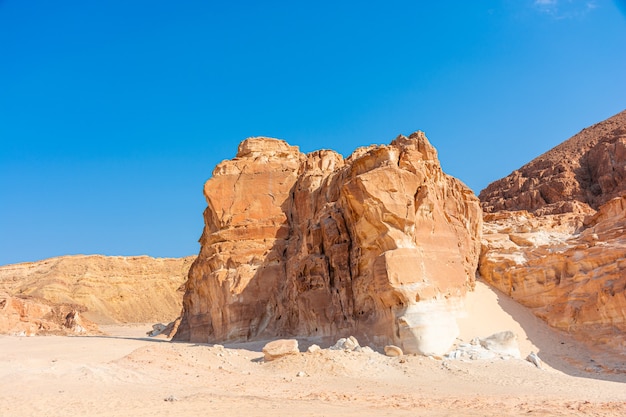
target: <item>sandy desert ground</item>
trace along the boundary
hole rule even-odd
[[[479,282],[467,301],[467,316],[460,320],[462,341],[504,330],[517,332],[522,357],[535,350],[544,361],[543,370],[524,360],[500,359],[466,361],[415,356],[387,357],[379,353],[349,352],[325,349],[312,353],[302,353],[269,362],[263,361],[262,342],[222,346],[171,342],[162,338],[147,338],[151,324],[102,328],[107,336],[71,337],[44,336],[34,337],[0,336],[0,416],[248,416],[573,416],[626,416],[626,376],[623,357],[607,358],[582,347],[564,334],[553,331],[523,308]],[[300,340],[301,351],[313,342],[327,348],[332,341]]]

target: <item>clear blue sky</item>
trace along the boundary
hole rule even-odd
[[[0,0],[0,264],[31,261],[64,254],[148,255],[162,257],[197,254],[205,202],[201,190],[217,162],[234,157],[238,143],[247,137],[262,135],[281,138],[307,152],[327,147],[348,155],[356,148],[373,143],[387,143],[397,135],[423,130],[438,150],[445,171],[461,179],[477,193],[490,182],[502,177],[581,130],[626,108],[626,8],[623,1],[600,0],[382,1],[218,1],[102,0],[84,1]]]

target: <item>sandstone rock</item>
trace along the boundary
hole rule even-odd
[[[75,305],[80,307],[81,316],[98,324],[168,322],[179,316],[182,304],[183,288],[193,257],[176,259],[152,258],[145,256],[131,257],[94,255],[90,256],[78,255],[53,258],[35,262],[0,266],[0,290],[12,296],[33,297],[53,305]]]
[[[403,352],[402,349],[394,345],[388,345],[384,347],[384,351],[386,356],[394,357],[403,356]]]
[[[332,350],[339,350],[352,351],[357,350],[360,346],[357,339],[353,335],[348,338],[342,338],[338,340],[335,344],[328,349]]]
[[[162,323],[153,324],[152,330],[145,333],[150,337],[154,337],[162,335],[167,337],[171,337],[174,334],[178,324],[178,319],[166,325]]]
[[[538,355],[534,352],[530,352],[530,353],[526,358],[527,361],[535,365],[537,368],[542,369],[542,366],[543,368],[542,362]]]
[[[465,185],[442,172],[436,152],[421,131],[408,137],[400,136],[389,145],[359,148],[347,159],[332,151],[324,150],[305,155],[283,141],[265,138],[250,138],[241,144],[236,157],[217,166],[204,188],[207,205],[200,254],[191,269],[186,287],[181,324],[174,339],[199,342],[240,341],[287,335],[336,337],[341,334],[352,334],[378,347],[393,342],[412,354],[445,352],[457,335],[455,314],[466,291],[473,288],[480,243],[482,216],[477,199]]]
[[[586,129],[512,173],[508,176],[491,184],[479,194],[483,208],[487,212],[527,210],[536,214],[552,214],[577,212],[590,213],[609,200],[626,194],[626,110],[614,116]]]
[[[299,354],[298,341],[294,339],[280,339],[268,343],[263,347],[262,352],[264,353],[264,357],[265,361],[271,361],[287,355]]]
[[[484,229],[479,271],[485,280],[527,307],[551,325],[601,349],[622,355],[626,348],[626,205],[626,111],[588,128],[505,178],[492,184],[480,194],[483,208],[490,213],[485,215]]]
[[[531,309],[536,315],[555,327],[568,332],[584,341],[592,340],[595,346],[622,353],[626,347],[626,290],[626,196],[614,199],[603,205],[595,215],[584,218],[579,216],[577,222],[570,221],[577,216],[570,213],[537,217],[521,212],[500,213],[499,220],[489,220],[486,215],[485,231],[479,271],[482,277],[489,283]],[[524,228],[529,235],[540,235],[531,246],[518,244],[510,237],[518,228]]]
[[[39,335],[64,335],[95,334],[99,333],[97,326],[82,316],[79,306],[67,304],[52,304],[45,300],[32,297],[14,297],[2,292],[0,296],[0,334],[9,334],[30,336]]]
[[[321,350],[321,347],[315,343],[307,348],[307,352],[310,353],[312,353],[317,352]]]
[[[520,358],[520,353],[516,334],[510,331],[503,331],[492,335],[482,339],[480,339],[480,345],[484,348],[502,355],[507,355],[516,358]]]

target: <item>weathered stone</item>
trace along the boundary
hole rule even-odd
[[[321,347],[315,343],[307,348],[307,352],[310,353],[312,353],[317,352],[321,350]]]
[[[80,311],[82,307],[69,304],[53,304],[44,299],[34,297],[12,296],[5,293],[0,293],[0,334],[9,334],[30,336],[37,335],[64,335],[87,334],[99,334],[98,329],[96,325],[83,317]]]
[[[386,356],[394,357],[403,356],[403,352],[402,349],[394,345],[388,345],[384,347],[384,351]]]
[[[265,361],[271,361],[285,356],[299,353],[298,341],[294,339],[280,339],[268,343],[263,347],[262,352],[264,353],[264,357]]]
[[[549,215],[537,217],[525,212],[500,213],[497,221],[486,216],[482,253],[479,271],[482,277],[492,285],[526,306],[552,326],[568,332],[582,340],[593,340],[593,345],[622,353],[626,347],[626,245],[626,196],[609,201],[593,216],[584,217],[571,214]],[[535,236],[533,245],[520,245],[510,238],[521,228],[527,230],[526,235]]]
[[[480,339],[480,345],[484,348],[502,355],[507,355],[516,358],[520,358],[519,346],[517,342],[517,336],[511,331],[503,331],[484,338]]]
[[[358,340],[353,336],[348,337],[350,338],[342,338],[338,340],[335,344],[328,349],[332,350],[338,350],[353,351],[360,347]]]
[[[205,186],[207,204],[201,252],[191,269],[187,284],[181,324],[174,339],[200,342],[239,341],[287,335],[336,337],[341,334],[350,334],[379,347],[391,342],[413,353],[444,353],[457,335],[455,312],[467,290],[473,288],[482,218],[477,199],[465,185],[442,172],[435,150],[420,131],[408,137],[400,136],[389,145],[359,148],[346,160],[337,153],[325,150],[305,155],[278,139],[250,138],[241,144],[236,159],[220,163]]]
[[[538,355],[534,352],[530,352],[528,356],[526,358],[527,361],[535,365],[537,368],[542,369],[543,367],[542,362]]]

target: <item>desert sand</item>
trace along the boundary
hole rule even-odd
[[[611,359],[598,356],[564,334],[554,331],[524,308],[479,281],[475,291],[467,296],[466,315],[459,320],[462,341],[504,330],[516,332],[523,359],[532,350],[544,360],[542,370],[522,359],[459,360],[411,355],[388,357],[380,353],[348,352],[327,349],[334,341],[300,340],[301,353],[269,362],[263,361],[262,342],[221,346],[217,345],[171,342],[167,339],[146,337],[151,324],[102,327],[108,335],[75,337],[59,336],[0,336],[0,416],[192,416],[223,415],[270,416],[278,415],[317,416],[567,416],[581,415],[614,416],[626,415],[626,373],[610,372]],[[307,354],[306,348],[314,342],[325,349]]]

